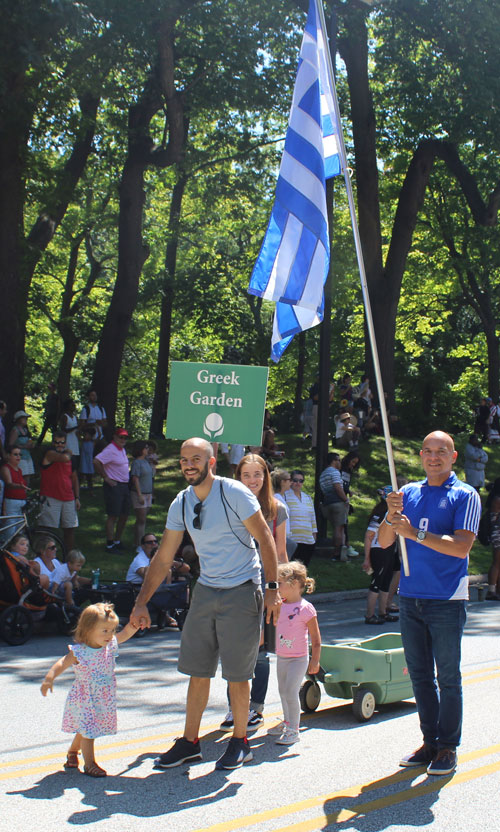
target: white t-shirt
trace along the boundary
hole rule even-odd
[[[47,567],[40,556],[34,559],[40,566],[41,574],[46,576],[52,581],[59,583],[61,582],[56,576],[61,573],[61,569],[66,565],[55,559],[52,560],[52,564],[54,568],[51,572]]]
[[[58,562],[58,566],[56,567],[55,576],[53,579],[58,584],[62,583],[66,581],[71,581],[76,574],[76,570],[70,571],[69,567],[67,563],[62,563]],[[54,576],[54,573],[51,574]]]
[[[136,584],[143,584],[143,577],[137,574],[137,570],[141,568],[146,568],[150,565],[150,560],[144,551],[141,548],[131,563],[127,572],[126,581]]]
[[[96,424],[97,420],[102,420],[106,419],[106,412],[104,408],[98,405],[88,402],[82,409],[80,416],[80,420],[86,422],[87,425],[95,425],[96,431],[95,438],[102,438],[103,434],[101,426]]]
[[[229,454],[229,464],[239,465],[238,464],[245,454],[245,446],[240,444],[231,444],[231,445],[222,442],[221,447],[222,453]]]

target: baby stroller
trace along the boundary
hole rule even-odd
[[[31,572],[29,565],[24,563],[6,549],[1,549],[0,554],[0,635],[9,645],[22,645],[30,638],[38,621],[54,621],[60,633],[65,634],[70,632],[76,625],[80,611],[77,607],[69,607],[59,598],[42,588],[36,575]]]

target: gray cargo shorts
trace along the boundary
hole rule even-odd
[[[259,645],[263,603],[261,587],[249,580],[243,584],[230,588],[216,588],[197,583],[193,593],[191,605],[182,631],[178,670],[186,675],[203,678],[214,678],[220,655],[223,678],[231,682],[249,681],[253,676]]]

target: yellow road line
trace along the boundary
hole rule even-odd
[[[471,679],[466,679],[462,681],[463,686],[467,686],[469,685],[491,680],[500,677],[500,672],[494,672],[492,673]]]
[[[131,746],[138,745],[142,748],[136,749],[136,753],[145,753],[149,750],[156,751],[167,741],[177,736],[183,731],[178,726],[175,730],[165,733],[139,737],[135,739],[123,740],[99,744],[99,759],[114,759],[124,756],[124,750],[129,750]],[[47,754],[7,761],[0,763],[0,771],[7,769],[18,769],[45,761],[59,761],[62,766],[65,751],[58,751]],[[346,704],[346,700],[335,700],[331,699],[318,707],[316,712],[302,715],[302,719],[307,721],[320,713]],[[267,729],[275,719],[281,715],[281,710],[267,714],[263,728]],[[203,726],[204,736],[219,730],[219,722]],[[26,773],[32,774],[54,769],[50,764],[36,768],[28,768]],[[0,774],[0,781],[23,775],[17,771],[13,773]],[[252,734],[251,738],[264,735],[261,728],[258,733]],[[108,749],[118,748],[123,750],[114,753],[108,753]],[[68,734],[68,743],[71,738]]]
[[[50,761],[59,761],[62,766],[61,750],[51,753],[2,762],[0,764],[0,772],[10,769],[15,769],[15,772],[0,773],[0,781],[22,776],[28,774],[33,775],[53,770],[54,766],[50,765]],[[170,740],[174,737],[178,736],[182,729],[178,727],[174,730],[169,732],[131,739],[111,742],[107,742],[101,746],[99,756],[104,760],[114,759],[125,756],[122,751],[109,754],[108,749],[129,749],[134,746],[141,746],[136,753],[147,753],[147,751],[158,751],[163,742]],[[483,668],[479,670],[470,671],[464,674],[463,686],[494,679],[500,676],[500,667],[496,666],[489,671]],[[346,706],[351,700],[329,698],[320,704],[315,712],[307,714],[302,714],[302,720],[308,721],[323,712]],[[281,715],[281,710],[266,714],[266,721],[263,727],[267,728],[273,719]],[[205,735],[219,730],[219,723],[214,723],[202,727]],[[47,761],[46,765],[29,768],[24,772],[23,768]],[[476,677],[469,680],[469,676]],[[251,736],[258,736],[262,734],[255,734]],[[150,743],[146,748],[145,743]]]
[[[364,816],[376,811],[400,804],[443,789],[463,784],[496,772],[500,771],[500,762],[496,762],[465,773],[456,774],[450,779],[444,782],[444,778],[437,777],[406,790],[374,800],[354,805],[349,809],[341,809],[335,812],[321,815],[309,820],[295,823],[275,830],[273,832],[315,832],[320,829],[325,831],[325,825],[344,823],[357,817]],[[209,832],[206,829],[197,832]],[[211,832],[216,827],[209,827]],[[237,828],[242,829],[241,825]]]
[[[407,769],[376,781],[345,788],[333,793],[328,793],[303,800],[281,807],[228,821],[223,822],[198,830],[198,832],[231,832],[239,830],[311,808],[339,798],[354,797],[408,780],[414,777],[419,773],[414,769]],[[460,755],[459,760],[461,764],[500,752],[500,743],[481,749]],[[401,792],[359,805],[381,808],[378,804],[382,801],[390,800],[401,795],[406,795],[405,799],[414,798],[417,787]],[[324,824],[325,820],[328,816],[323,815],[319,818],[314,819],[315,826],[301,828],[298,823],[296,832],[307,832],[307,828],[316,829],[319,821]],[[500,762],[474,770],[482,771],[486,774],[500,769]],[[472,779],[473,772],[454,775],[452,783],[460,778],[461,783],[465,777]],[[436,788],[444,786],[442,778],[437,777],[435,781],[430,781],[430,785]],[[274,832],[287,832],[295,829],[295,825],[282,828]],[[350,808],[353,815],[363,813],[358,806]]]
[[[493,667],[483,667],[479,669],[468,671],[462,673],[463,678],[476,675],[480,675],[484,673],[496,672],[500,672],[500,666],[495,666]]]

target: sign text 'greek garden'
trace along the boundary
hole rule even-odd
[[[172,362],[166,432],[167,437],[184,439],[197,435],[211,441],[252,445],[261,445],[268,374],[268,367],[240,366],[186,362]]]

